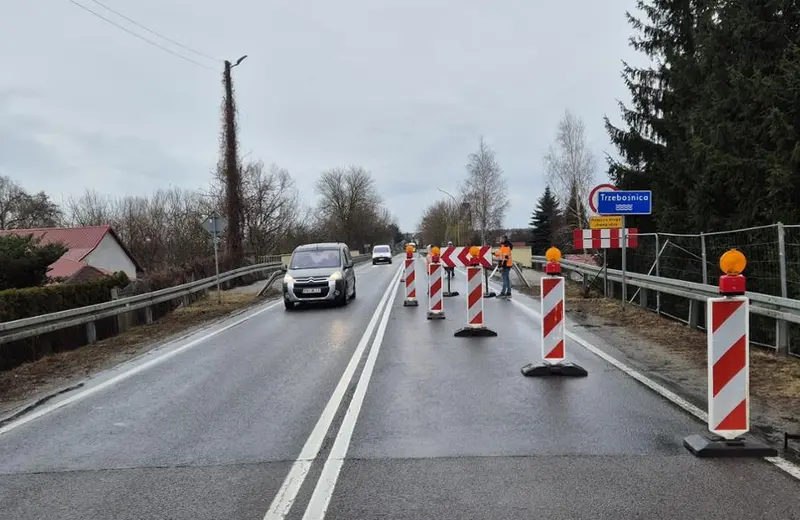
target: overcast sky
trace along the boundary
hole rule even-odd
[[[495,150],[507,177],[511,202],[505,226],[524,227],[543,188],[542,157],[566,108],[585,120],[588,141],[603,167],[603,153],[613,153],[601,121],[604,113],[619,121],[616,99],[630,99],[620,78],[621,60],[640,61],[626,43],[631,31],[625,20],[625,11],[634,9],[634,0],[577,0],[570,2],[443,0],[385,2],[370,0],[263,1],[245,0],[101,0],[105,4],[157,32],[210,56],[234,60],[244,53],[250,57],[233,71],[240,117],[241,152],[289,169],[306,201],[313,204],[315,178],[324,168],[357,163],[371,170],[384,199],[404,230],[415,228],[423,208],[441,196],[440,188],[455,194],[467,160],[482,134]],[[204,187],[217,158],[221,91],[221,64],[190,53],[116,17],[91,0],[74,0],[142,35],[217,70],[207,70],[158,49],[89,14],[67,0],[0,0],[0,166],[0,174],[11,176],[29,190],[47,190],[57,202],[90,188],[112,195],[145,194],[166,186]],[[598,182],[606,179],[604,167],[597,172]]]

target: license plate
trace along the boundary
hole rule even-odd
[[[322,292],[322,288],[306,288],[302,290],[303,294],[319,294]]]

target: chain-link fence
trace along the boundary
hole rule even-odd
[[[774,225],[721,232],[693,234],[639,234],[637,248],[628,250],[627,271],[694,282],[716,285],[721,274],[719,259],[724,252],[732,248],[742,251],[747,258],[746,278],[748,291],[791,298],[800,299],[800,225]],[[800,356],[800,327],[794,324],[778,323],[773,318],[751,315],[751,342],[777,349],[779,341],[787,341],[790,353]],[[705,306],[666,294],[660,294],[647,306],[655,311],[691,324],[704,328]],[[619,284],[612,284],[605,292],[612,297],[621,295]],[[629,290],[627,296],[631,301],[638,295],[638,291]],[[618,268],[618,261],[610,261],[611,265]],[[614,251],[615,259],[620,254]]]

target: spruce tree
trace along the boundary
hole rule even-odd
[[[800,109],[800,14],[794,2],[783,0],[741,0],[722,4],[702,43],[706,51],[701,57],[700,66],[704,73],[702,90],[692,123],[695,132],[692,142],[698,176],[689,206],[693,223],[705,230],[720,230],[771,224],[777,221],[797,222],[800,218],[797,202],[800,198],[800,146],[798,138]]]
[[[697,38],[703,31],[712,13],[710,7],[715,0],[637,0],[637,7],[644,15],[643,20],[627,14],[629,23],[639,34],[630,39],[632,47],[646,55],[654,65],[649,67],[639,68],[623,63],[623,77],[633,98],[630,108],[620,103],[621,115],[625,128],[614,127],[607,117],[605,123],[612,142],[621,156],[621,160],[609,159],[609,175],[616,185],[623,189],[653,190],[654,217],[629,218],[628,225],[638,227],[641,232],[650,231],[657,227],[662,231],[685,230],[689,225],[687,201],[693,189],[694,167],[690,150],[691,130],[690,119],[699,90],[697,59]]]
[[[553,194],[549,186],[546,186],[545,191],[538,200],[536,209],[533,213],[529,225],[532,229],[532,253],[535,255],[543,255],[548,248],[554,245],[560,245],[560,231],[563,225],[563,216],[557,199]]]

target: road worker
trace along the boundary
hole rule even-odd
[[[451,278],[455,276],[455,268],[446,266],[444,267],[446,275]],[[453,246],[453,242],[448,240],[447,245],[448,248]]]
[[[507,235],[503,235],[499,249],[494,252],[494,255],[499,263],[502,279],[502,286],[501,291],[498,297],[503,298],[511,298],[511,293],[510,272],[513,264],[512,255],[513,246],[508,239]]]

